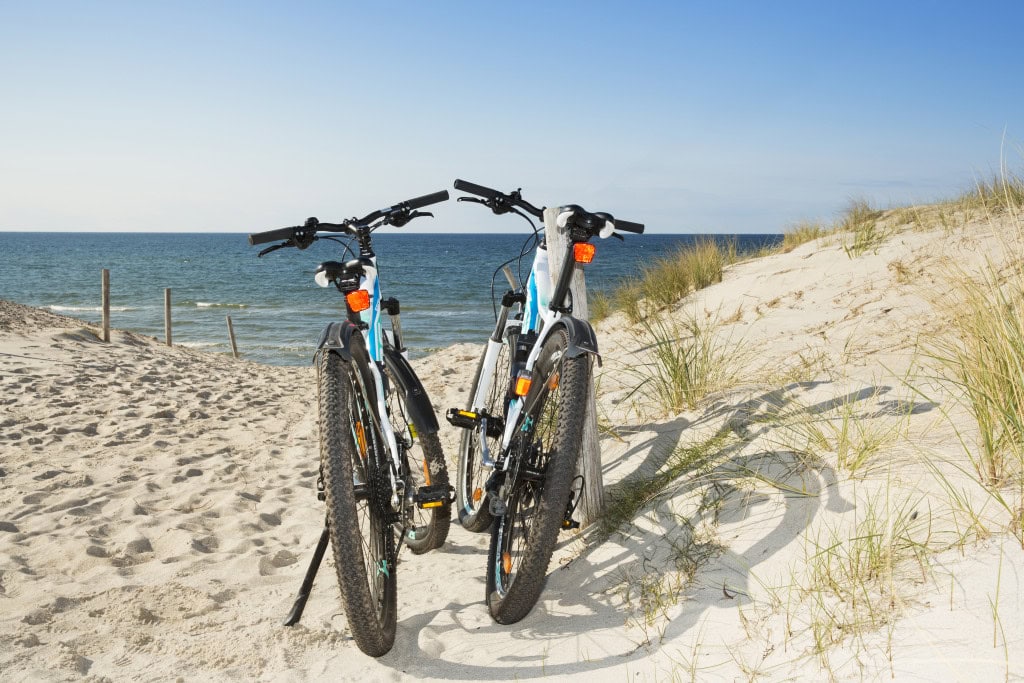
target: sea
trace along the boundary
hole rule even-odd
[[[320,331],[328,322],[344,317],[344,302],[338,290],[321,288],[314,283],[315,267],[324,260],[343,260],[342,245],[322,240],[305,250],[283,249],[257,259],[260,247],[250,247],[244,234],[25,232],[0,232],[0,297],[98,323],[101,317],[101,270],[110,270],[111,326],[164,339],[164,289],[171,289],[172,343],[219,353],[231,353],[226,318],[231,317],[240,356],[271,365],[309,365]],[[532,234],[514,233],[460,234],[375,232],[372,243],[377,256],[383,295],[400,299],[402,332],[413,358],[460,341],[483,343],[494,324],[494,300],[508,287],[499,267],[510,258],[513,272],[528,276],[532,256],[518,257],[532,241]],[[781,243],[782,234],[739,235],[646,234],[619,239],[596,240],[596,258],[585,268],[588,291],[610,291],[625,278],[637,276],[645,265],[704,239],[735,243],[740,254]]]

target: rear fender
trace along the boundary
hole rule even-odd
[[[601,361],[595,332],[589,322],[568,316],[564,316],[554,323],[553,331],[560,327],[565,329],[569,339],[566,353],[568,357],[574,358],[584,354],[591,354],[595,356],[599,365]]]
[[[331,352],[336,354],[346,361],[352,361],[352,336],[359,333],[359,328],[350,321],[332,322],[322,331],[317,344],[317,356],[322,352]]]

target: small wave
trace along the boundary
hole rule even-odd
[[[234,303],[221,303],[201,302],[195,302],[196,307],[201,308],[219,308],[242,309],[248,308],[248,304]]]
[[[212,342],[175,342],[177,345],[190,348],[208,348],[222,346],[224,345]]]
[[[97,306],[72,306],[49,305],[41,307],[54,312],[101,312],[103,307]],[[135,310],[136,308],[120,306],[116,307],[112,306],[109,311],[118,312],[123,312]]]

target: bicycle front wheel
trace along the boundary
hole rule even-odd
[[[456,493],[456,505],[461,525],[471,532],[482,532],[490,528],[493,518],[488,509],[484,486],[492,468],[483,465],[483,444],[485,439],[492,458],[496,458],[500,450],[502,439],[482,436],[478,429],[464,429],[460,443],[459,460]],[[499,349],[495,365],[489,373],[485,367],[486,350],[480,359],[472,387],[471,397],[475,397],[482,382],[486,382],[489,387],[481,405],[469,405],[470,409],[482,410],[490,415],[504,415],[504,401],[510,376],[510,351],[508,343],[503,343]]]
[[[513,452],[518,459],[509,474],[513,478],[504,514],[496,518],[492,527],[486,578],[486,598],[490,614],[498,623],[509,624],[519,621],[531,611],[543,590],[548,566],[568,505],[581,445],[591,362],[587,355],[567,357],[568,337],[564,330],[556,330],[545,342],[533,372],[533,381]]]
[[[394,643],[396,627],[396,534],[392,523],[391,488],[384,458],[386,450],[374,418],[371,376],[367,370],[368,357],[360,336],[354,335],[352,341],[352,361],[344,361],[337,354],[323,351],[319,363],[319,412],[321,468],[327,503],[327,520],[339,586],[350,629],[358,647],[366,654],[377,657],[389,651]]]

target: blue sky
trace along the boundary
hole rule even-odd
[[[1024,133],[1024,53],[1020,49],[1024,2],[435,2],[228,3],[0,2],[0,230],[252,231],[295,224],[311,214],[332,221],[450,185],[456,176],[505,190],[517,187],[538,206],[574,203],[645,223],[655,232],[778,232],[800,219],[834,219],[851,198],[864,197],[879,205],[931,200],[954,194],[999,168],[1001,154],[1018,170]],[[437,219],[413,226],[438,231],[518,230],[513,222],[502,225],[481,209],[450,203],[437,207]]]

